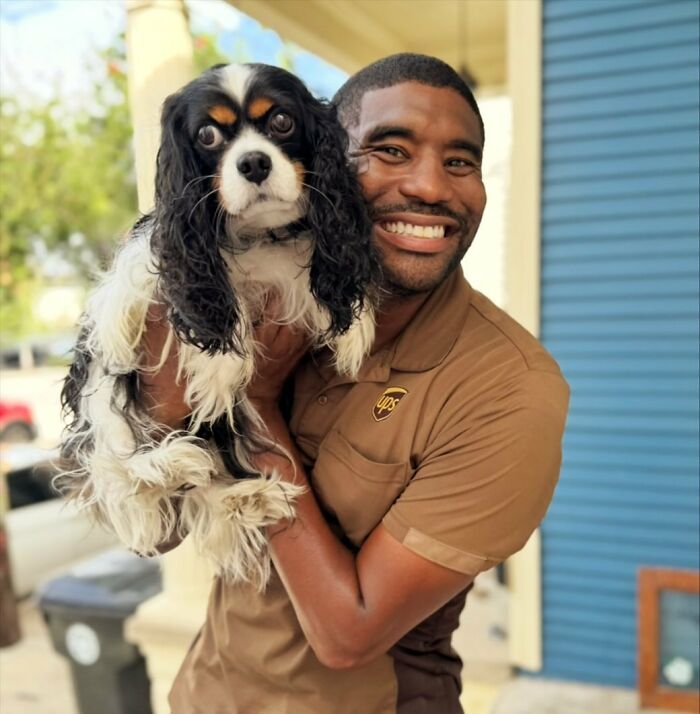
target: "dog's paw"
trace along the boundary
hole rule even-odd
[[[191,435],[180,432],[173,432],[161,442],[141,448],[130,456],[126,464],[130,480],[133,484],[135,493],[152,488],[164,489],[169,492],[174,492],[187,487],[207,486],[219,468],[205,442]]]
[[[265,527],[284,519],[294,518],[294,501],[306,489],[281,480],[277,474],[266,477],[242,479],[229,484],[216,483],[205,489],[195,489],[183,502],[181,514],[183,525],[189,532],[198,551],[212,561],[219,575],[233,582],[251,584],[259,590],[263,590],[270,576],[270,559]]]

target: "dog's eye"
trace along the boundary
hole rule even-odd
[[[199,129],[197,139],[201,145],[209,149],[216,148],[224,142],[224,138],[220,130],[215,125],[205,125]]]
[[[273,133],[282,137],[290,135],[294,129],[294,120],[287,114],[282,112],[278,112],[272,115],[268,123],[268,129]]]

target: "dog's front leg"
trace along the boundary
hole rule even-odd
[[[294,518],[294,500],[306,489],[283,480],[275,470],[247,478],[239,478],[213,481],[205,487],[192,489],[183,501],[180,516],[181,528],[191,535],[196,548],[211,560],[218,574],[234,582],[247,582],[262,590],[270,576],[270,560],[266,527],[281,520]],[[245,440],[238,439],[236,443],[237,461],[251,472],[256,472]],[[241,406],[249,423],[256,424],[256,430],[265,427],[248,402],[244,401]]]

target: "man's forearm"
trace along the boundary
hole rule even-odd
[[[360,584],[355,557],[335,536],[326,522],[310,488],[296,501],[296,518],[291,522],[282,522],[268,528],[274,563],[291,599],[300,622],[310,644],[321,661],[328,666],[340,668],[356,665],[366,658],[367,650],[366,644],[372,630],[371,612],[366,608]],[[291,454],[294,464],[279,454],[268,453],[261,455],[256,465],[266,470],[276,468],[285,480],[309,486],[297,449],[277,408],[263,408],[261,415],[277,442]]]

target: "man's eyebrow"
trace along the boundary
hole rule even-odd
[[[378,125],[372,129],[370,133],[366,136],[364,141],[367,143],[372,143],[383,140],[390,137],[394,137],[411,139],[414,138],[414,132],[408,128],[397,125]]]
[[[448,144],[448,148],[455,149],[461,149],[473,154],[478,161],[482,161],[483,152],[483,148],[477,144],[470,141],[460,139],[452,141]]]
[[[364,143],[372,143],[381,141],[388,138],[397,138],[414,139],[415,135],[413,131],[405,126],[395,125],[378,125],[371,130],[369,134],[365,137]],[[466,151],[472,154],[478,161],[482,161],[483,151],[482,147],[478,144],[465,139],[455,139],[447,144],[447,149],[458,149]]]

